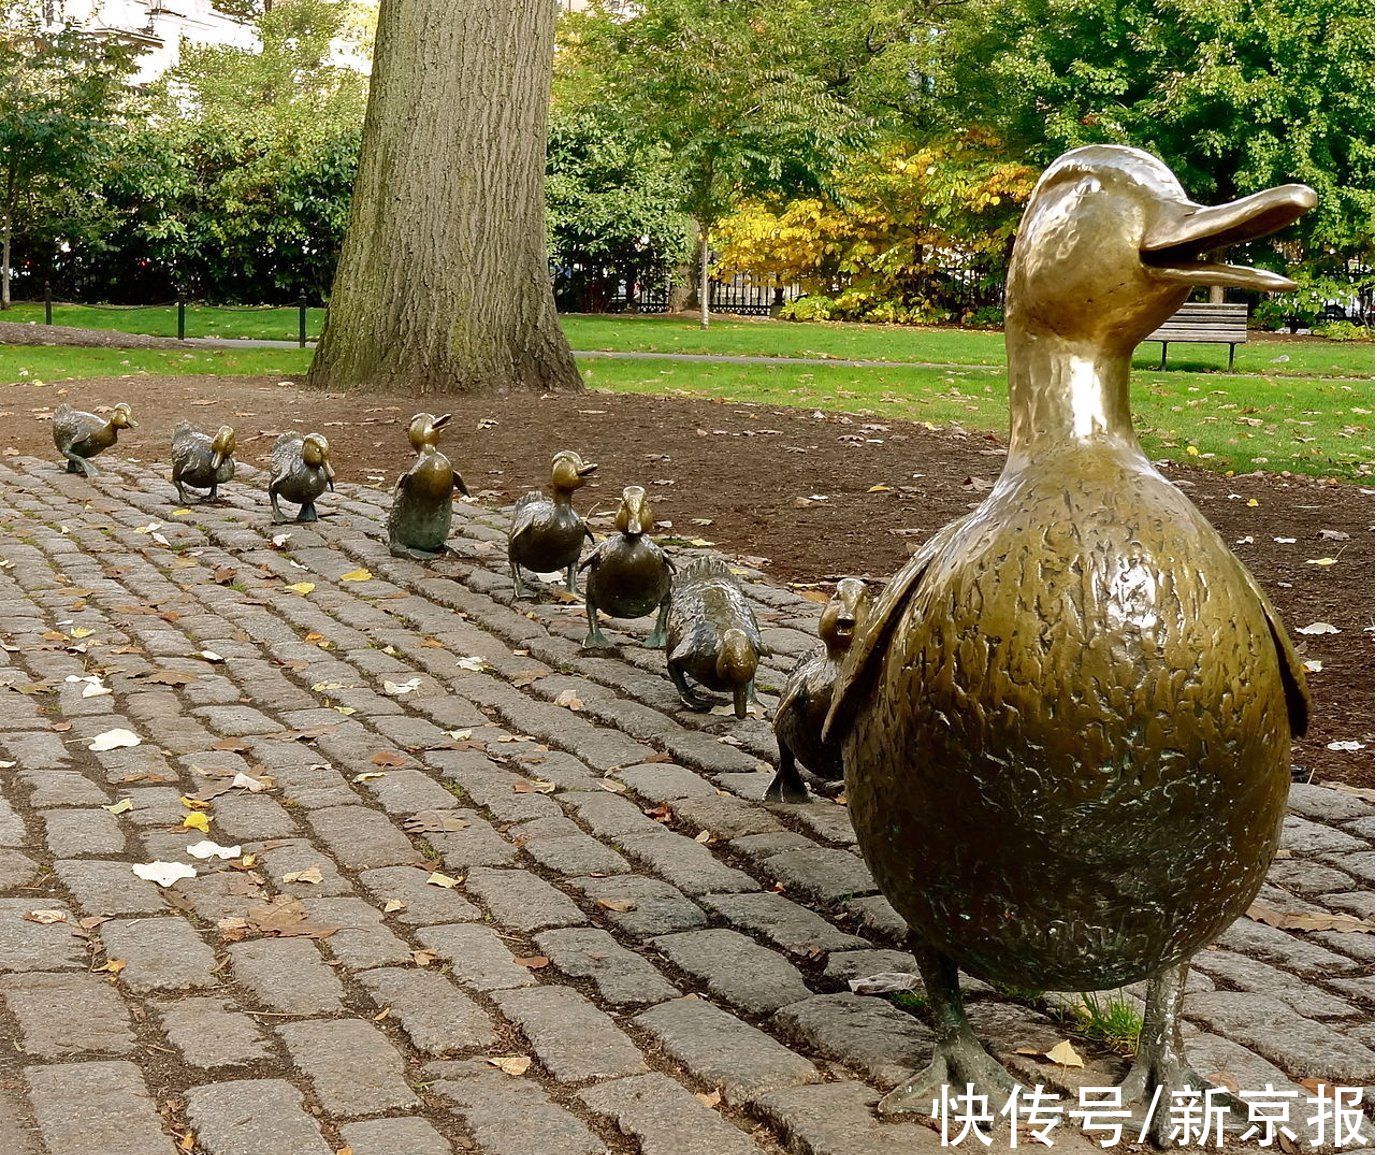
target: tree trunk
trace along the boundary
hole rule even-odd
[[[706,330],[710,322],[710,300],[709,277],[710,251],[710,227],[705,223],[700,226],[701,243],[700,247],[699,286],[700,328]]]
[[[582,381],[556,315],[546,250],[544,183],[555,8],[551,0],[382,0],[359,168],[324,332],[307,381],[313,387],[421,392],[582,388]]]
[[[17,203],[17,173],[12,164],[7,171],[3,210],[3,222],[0,226],[0,285],[0,310],[8,310],[11,306],[11,250],[13,225]]]

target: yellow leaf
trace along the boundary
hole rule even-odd
[[[195,811],[201,811],[208,810],[210,806],[209,802],[184,796],[180,798],[181,804],[187,809]]]
[[[875,493],[892,492],[892,487],[884,484],[877,484],[872,486],[866,491],[869,493]]]
[[[1257,507],[1259,504],[1258,500],[1254,498],[1249,498],[1246,503],[1246,506],[1251,507]]]
[[[1335,565],[1338,559],[1333,557],[1324,557],[1316,559],[1309,559],[1306,564],[1314,565],[1324,567]]]
[[[372,573],[366,568],[358,568],[342,575],[340,580],[346,582],[365,582],[373,579]]]
[[[126,961],[121,959],[109,959],[103,966],[96,968],[96,972],[107,972],[114,975],[118,975],[127,965]]]
[[[353,782],[358,783],[362,783],[386,777],[386,772],[362,772],[353,777]]]
[[[246,870],[253,868],[256,863],[256,854],[245,854],[239,861],[237,865]]]
[[[70,636],[76,639],[81,639],[92,635],[95,631],[90,628],[77,626],[70,631]]]
[[[1200,452],[1197,446],[1193,445],[1187,445],[1186,450],[1187,454],[1191,456],[1198,456]]]
[[[1065,1067],[1084,1068],[1084,1062],[1068,1040],[1064,1040],[1045,1053],[1046,1058],[1059,1065]]]
[[[439,872],[434,872],[425,880],[428,884],[433,885],[447,889],[452,889],[457,886],[462,879],[457,879],[443,874]]]
[[[383,909],[383,913],[387,914],[406,909],[406,904],[400,900],[394,899],[390,899],[386,903]]]
[[[506,1057],[488,1058],[488,1062],[510,1076],[520,1076],[525,1074],[532,1064],[532,1060],[525,1056],[510,1056]]]
[[[182,823],[183,828],[196,830],[205,833],[209,831],[210,821],[206,814],[198,812],[187,814]]]
[[[308,595],[316,588],[314,583],[310,582],[300,582],[286,585],[287,590],[297,593],[303,596]]]
[[[191,511],[185,508],[180,508],[173,511],[171,515],[177,517],[189,516]]]
[[[133,809],[133,801],[127,797],[112,804],[101,807],[114,815],[118,815],[129,811]]]
[[[196,1143],[196,1133],[193,1131],[187,1131],[182,1137],[178,1146],[179,1151],[190,1152],[194,1150]]]

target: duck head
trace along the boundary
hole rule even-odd
[[[236,438],[234,429],[230,426],[224,424],[217,432],[211,443],[212,456],[211,461],[212,470],[218,470],[223,462],[233,454],[236,448]]]
[[[408,438],[412,449],[418,452],[427,447],[433,447],[437,444],[439,431],[446,427],[452,419],[452,414],[443,414],[437,417],[427,413],[417,413],[411,420],[408,427]]]
[[[329,447],[327,439],[322,435],[313,433],[306,436],[302,444],[302,460],[305,465],[313,469],[324,469],[330,489],[333,493],[335,473],[329,459]]]
[[[643,488],[639,486],[629,486],[623,489],[622,499],[616,518],[616,527],[619,532],[634,537],[647,533],[653,526],[652,513]]]
[[[128,403],[120,402],[113,407],[109,421],[110,425],[117,430],[129,428],[138,428],[138,423],[133,420],[131,414],[131,409]]]
[[[1128,402],[1129,363],[1134,347],[1178,309],[1194,287],[1219,286],[1274,292],[1293,290],[1295,283],[1273,272],[1223,263],[1209,256],[1217,250],[1265,236],[1290,224],[1316,203],[1315,192],[1302,184],[1281,185],[1216,207],[1191,202],[1173,173],[1160,160],[1136,148],[1098,144],[1069,152],[1053,163],[1038,181],[1020,225],[1007,281],[1006,318],[1011,414],[1009,467],[1019,469],[1032,453],[1058,443],[1110,440],[1136,448]]]
[[[747,634],[739,628],[730,628],[723,632],[715,666],[716,673],[721,682],[732,687],[735,716],[740,720],[747,717],[749,687],[755,676],[758,663],[758,655]]]
[[[597,470],[598,464],[591,462],[585,463],[576,452],[569,450],[561,450],[552,457],[551,487],[557,493],[569,494],[586,484],[588,478]]]
[[[869,592],[864,582],[855,578],[846,578],[838,583],[835,594],[825,607],[819,623],[819,633],[826,645],[829,654],[836,656],[846,652],[850,647],[856,631],[865,622],[869,609]]]

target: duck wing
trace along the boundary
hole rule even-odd
[[[820,654],[816,652],[804,657],[795,667],[777,704],[773,717],[777,719],[784,717],[797,704],[806,703],[810,695],[810,680],[808,676],[808,669]]]
[[[879,662],[887,650],[890,637],[903,614],[911,595],[939,553],[964,525],[966,519],[962,518],[939,530],[915,553],[906,565],[887,585],[867,618],[865,628],[854,640],[838,677],[831,707],[823,728],[824,741],[842,740],[849,731],[860,700],[872,687]]]
[[[1302,661],[1297,654],[1278,613],[1253,575],[1241,562],[1234,558],[1235,564],[1262,608],[1278,657],[1280,674],[1285,694],[1292,737],[1303,737],[1307,732],[1310,707],[1310,698]]]
[[[540,515],[542,507],[546,500],[545,495],[539,492],[533,491],[519,499],[515,507],[513,521],[509,536],[509,541],[515,541],[534,526]]]

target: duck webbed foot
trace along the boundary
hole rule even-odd
[[[666,644],[667,625],[670,603],[667,596],[658,610],[655,627],[650,635],[645,640],[645,648],[662,649]]]
[[[98,471],[89,461],[72,453],[63,454],[67,459],[67,467],[66,472],[70,474],[80,474],[89,479],[95,477]]]
[[[313,502],[307,502],[301,506],[297,516],[296,521],[302,523],[316,522],[320,519]]]
[[[392,556],[424,562],[434,561],[445,556],[449,551],[444,547],[438,550],[427,550],[415,547],[411,547],[397,542],[389,542],[389,551]]]
[[[669,673],[683,703],[690,709],[697,712],[705,712],[713,708],[715,703],[713,699],[697,693],[689,685],[683,672],[670,663]]]
[[[877,1109],[881,1115],[909,1113],[934,1114],[934,1102],[944,1095],[964,1093],[969,1083],[976,1094],[986,1095],[991,1103],[1007,1101],[1015,1086],[1014,1077],[981,1046],[965,1014],[961,998],[957,968],[953,960],[926,948],[915,946],[914,952],[923,980],[932,1017],[936,1041],[933,1062],[880,1100]]]
[[[809,801],[809,793],[806,785],[798,770],[793,754],[781,742],[778,771],[766,791],[764,797],[766,801],[793,803],[803,803]]]
[[[1197,1073],[1187,1061],[1181,1027],[1183,1006],[1189,962],[1183,962],[1156,974],[1148,983],[1143,1022],[1136,1054],[1129,1072],[1119,1087],[1123,1106],[1151,1110],[1146,1135],[1159,1147],[1184,1145],[1179,1124],[1171,1108],[1174,1094],[1196,1092],[1202,1104],[1208,1104],[1211,1114],[1205,1114],[1203,1107],[1192,1127],[1196,1133],[1184,1142],[1200,1140],[1202,1127],[1206,1133],[1203,1142],[1211,1143],[1216,1132],[1223,1134],[1243,1129],[1247,1125],[1248,1109],[1244,1102]]]
[[[585,603],[586,613],[589,625],[589,629],[582,643],[582,650],[603,650],[616,648],[601,630],[598,620],[598,613],[596,605],[591,598],[586,598]]]

